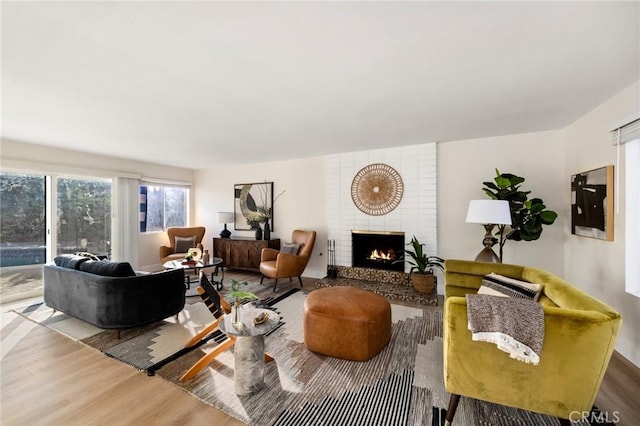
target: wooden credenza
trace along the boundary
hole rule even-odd
[[[280,249],[280,239],[262,240],[257,240],[250,238],[245,238],[238,237],[234,238],[213,238],[213,256],[222,258],[224,262],[223,265],[229,268],[259,270],[262,249],[267,248]]]

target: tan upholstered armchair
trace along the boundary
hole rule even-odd
[[[187,256],[187,251],[189,248],[196,247],[203,250],[203,246],[201,242],[205,233],[205,227],[172,227],[167,229],[167,233],[169,241],[169,246],[164,245],[160,246],[160,253],[161,263],[164,263],[168,261],[182,259]],[[193,238],[194,244],[192,245],[186,239]],[[184,249],[184,251],[176,251],[176,242],[179,249]]]
[[[563,425],[569,425],[571,420],[578,421],[581,412],[590,412],[608,365],[622,321],[618,312],[567,282],[543,270],[525,266],[477,262],[448,259],[445,264],[444,351],[444,372],[445,388],[451,395],[446,421],[452,423],[460,395],[557,417]],[[477,292],[485,275],[493,273],[516,279],[541,284],[543,288],[539,301],[544,311],[544,340],[539,365],[528,364],[512,359],[493,344],[474,340],[467,327],[468,321],[466,294]]]
[[[262,249],[261,256],[260,271],[262,274],[261,285],[265,277],[275,279],[274,286],[274,291],[276,291],[277,283],[279,278],[288,278],[297,277],[302,288],[302,283],[301,276],[305,269],[310,258],[315,243],[316,235],[316,231],[311,231],[293,230],[291,243],[299,246],[296,253],[285,253],[285,247],[283,246],[280,251],[278,250],[267,248]]]

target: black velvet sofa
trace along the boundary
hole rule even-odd
[[[48,306],[101,328],[119,330],[148,324],[177,314],[183,309],[185,301],[185,291],[184,270],[178,269],[154,273],[135,273],[129,263],[92,260],[82,256],[70,255],[59,255],[54,262],[43,266],[44,294],[44,302]]]

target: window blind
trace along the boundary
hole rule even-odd
[[[635,140],[640,139],[640,117],[622,126],[616,128],[611,131],[612,139],[612,143],[615,145],[620,144],[624,144],[631,141]]]
[[[620,178],[619,166],[620,164],[620,146],[627,143],[640,140],[640,118],[637,118],[611,130],[612,142],[617,149],[616,156],[615,179],[615,188],[619,188]],[[619,212],[619,202],[620,196],[615,196],[615,209],[617,215]]]
[[[115,220],[113,222],[112,237],[115,241],[112,247],[112,259],[119,261],[128,261],[134,269],[138,268],[139,256],[139,245],[137,229],[139,221],[138,203],[139,197],[139,180],[128,178],[120,177],[116,179],[116,194],[117,204]]]
[[[140,179],[140,183],[143,185],[153,186],[172,187],[187,189],[191,189],[193,183],[185,181],[178,181],[161,179],[151,178],[144,178],[144,177]]]

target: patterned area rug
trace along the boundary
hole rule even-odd
[[[337,286],[352,286],[371,291],[386,298],[390,301],[400,301],[425,305],[437,306],[438,302],[438,298],[437,293],[419,293],[411,286],[394,284],[383,282],[339,277],[334,279],[324,278],[316,282],[316,288],[321,288]]]
[[[391,301],[400,301],[425,305],[437,306],[438,302],[437,287],[430,293],[423,293],[419,292],[414,288],[409,279],[409,274],[401,272],[385,270],[355,267],[336,266],[336,273],[337,277],[333,278],[326,277],[316,282],[316,288],[320,288],[336,286],[353,286],[362,288],[371,291],[384,297]]]
[[[442,366],[442,313],[436,310],[392,304],[392,336],[390,344],[374,358],[364,363],[331,358],[310,352],[303,345],[302,316],[306,294],[300,291],[274,303],[273,308],[283,317],[283,324],[265,339],[265,350],[276,359],[265,366],[265,389],[253,395],[240,397],[234,393],[234,366],[233,349],[226,351],[188,383],[178,383],[178,378],[196,361],[216,345],[212,341],[161,368],[156,374],[183,388],[197,398],[248,424],[267,425],[443,425],[448,396],[444,391]],[[178,320],[171,318],[148,326],[122,332],[121,339],[115,339],[115,332],[101,330],[61,313],[55,313],[43,304],[33,305],[19,313],[37,322],[83,342],[119,360],[142,370],[178,350],[192,336],[213,320],[204,303],[191,301],[180,314]],[[559,425],[556,419],[462,397],[456,416],[456,425]]]

